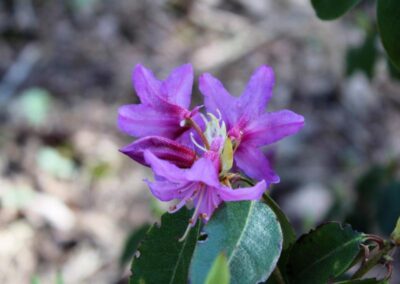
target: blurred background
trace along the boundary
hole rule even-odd
[[[73,0],[65,1],[27,0],[1,0],[0,7],[0,283],[56,283],[62,278],[65,283],[127,283],[129,264],[138,236],[135,232],[158,219],[164,208],[152,198],[142,179],[152,176],[148,170],[120,154],[117,150],[133,140],[119,132],[116,126],[117,108],[123,104],[139,102],[131,86],[131,71],[135,64],[141,63],[152,69],[162,79],[174,67],[190,61],[194,66],[197,76],[203,72],[210,72],[220,78],[231,93],[239,95],[254,69],[263,64],[273,66],[277,80],[269,110],[290,109],[305,116],[307,125],[298,135],[286,139],[271,149],[281,182],[272,189],[272,194],[290,218],[300,234],[327,220],[350,221],[356,229],[385,236],[389,235],[400,212],[400,193],[398,164],[400,152],[400,74],[389,64],[376,34],[374,9],[375,1],[367,1],[339,20],[324,23],[317,18],[308,0],[194,0]],[[194,102],[201,101],[195,81]],[[376,275],[386,275],[383,267]]]

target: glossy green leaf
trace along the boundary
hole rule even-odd
[[[255,202],[244,201],[238,202],[227,203],[217,211],[209,223],[205,226],[204,231],[207,235],[206,240],[198,243],[193,258],[190,271],[191,284],[203,283],[207,274],[214,260],[221,251],[227,256],[231,278],[231,283],[238,283],[242,284],[251,283],[256,283],[266,280],[276,266],[282,247],[282,232],[276,216],[268,206],[260,202]]]
[[[377,212],[378,224],[380,228],[387,236],[391,234],[398,218],[400,215],[400,182],[394,181],[379,191],[379,196],[377,199]]]
[[[312,5],[318,17],[323,20],[332,20],[337,18],[343,15],[361,1],[359,0],[311,0]]]
[[[283,212],[277,203],[273,200],[269,194],[264,194],[263,197],[264,202],[271,208],[277,217],[281,227],[283,236],[283,249],[286,249],[290,247],[296,240],[297,239],[296,234],[293,227],[290,223],[287,217]]]
[[[391,60],[394,65],[400,70],[400,5],[400,1],[396,0],[377,0],[377,17],[378,27],[381,38],[383,45]]]
[[[302,236],[294,245],[290,253],[287,271],[290,279],[290,283],[299,283],[316,284],[327,283],[330,278],[339,276],[347,270],[360,251],[359,247],[363,239],[363,235],[355,231],[348,225],[343,227],[337,223],[328,223],[318,227],[307,234]]]
[[[121,267],[125,265],[133,256],[137,249],[140,242],[145,236],[150,227],[150,225],[148,224],[144,224],[139,228],[130,233],[124,245],[124,247],[121,254],[119,262]]]
[[[139,246],[132,264],[132,276],[129,283],[133,284],[140,283],[140,284],[147,283],[175,283],[173,284],[187,283],[189,266],[198,237],[200,228],[200,221],[196,225],[191,231],[184,241],[180,242],[178,240],[183,234],[187,226],[192,213],[184,208],[174,214],[166,213],[162,216],[160,226],[156,224],[152,226]]]
[[[264,194],[263,197],[264,202],[272,209],[277,217],[281,227],[283,236],[283,248],[278,262],[278,266],[282,275],[285,280],[286,270],[286,266],[289,254],[291,247],[295,242],[297,238],[294,229],[290,223],[287,217],[280,208],[278,204],[273,200],[269,194]],[[278,275],[272,274],[266,283],[270,284],[274,284],[279,282],[276,282],[276,277],[280,277]]]
[[[205,284],[229,284],[230,282],[230,275],[228,261],[226,256],[222,253],[217,256],[208,274],[206,279]]]
[[[375,46],[375,35],[369,35],[361,45],[361,46],[349,49],[346,55],[346,65],[347,63],[346,71],[347,75],[350,75],[356,71],[361,71],[365,73],[370,79],[373,77],[375,64],[377,57],[377,50]]]

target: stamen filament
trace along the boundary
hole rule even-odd
[[[197,147],[205,152],[207,152],[207,149],[202,146],[199,144],[198,143],[195,139],[194,135],[191,131],[190,136],[191,140],[196,147],[197,145]]]
[[[194,222],[197,215],[200,207],[201,205],[202,200],[204,193],[204,189],[203,191],[201,187],[199,190],[200,191],[200,195],[198,201],[197,200],[197,205],[194,212],[192,216],[189,220],[189,223],[183,235],[178,241],[181,242],[186,238],[189,233],[192,226],[193,226],[193,222]]]
[[[218,118],[217,118],[220,122],[222,119],[222,115],[219,109],[217,107],[216,111],[218,115]]]
[[[209,142],[208,141],[201,129],[199,125],[191,118],[187,118],[188,122],[193,129],[197,132],[201,139],[206,149],[209,150],[210,148]]]

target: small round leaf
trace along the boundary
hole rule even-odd
[[[377,17],[378,27],[382,42],[384,47],[390,58],[392,63],[400,70],[400,10],[400,1],[396,0],[378,0],[377,3]]]
[[[337,18],[343,15],[361,1],[359,0],[311,0],[312,5],[318,17],[323,20],[332,20]]]

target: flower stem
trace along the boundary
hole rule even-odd
[[[390,252],[395,246],[392,242],[388,241],[384,241],[384,243],[382,249],[378,252],[370,259],[360,266],[360,267],[351,278],[352,279],[357,279],[362,277],[363,276],[382,260],[382,258]]]
[[[208,141],[201,129],[199,125],[191,118],[188,118],[187,120],[190,126],[197,132],[201,139],[206,149],[209,150],[210,148],[209,142]]]
[[[240,179],[241,180],[247,183],[251,186],[254,186],[255,184],[252,180],[243,176],[241,176]]]

